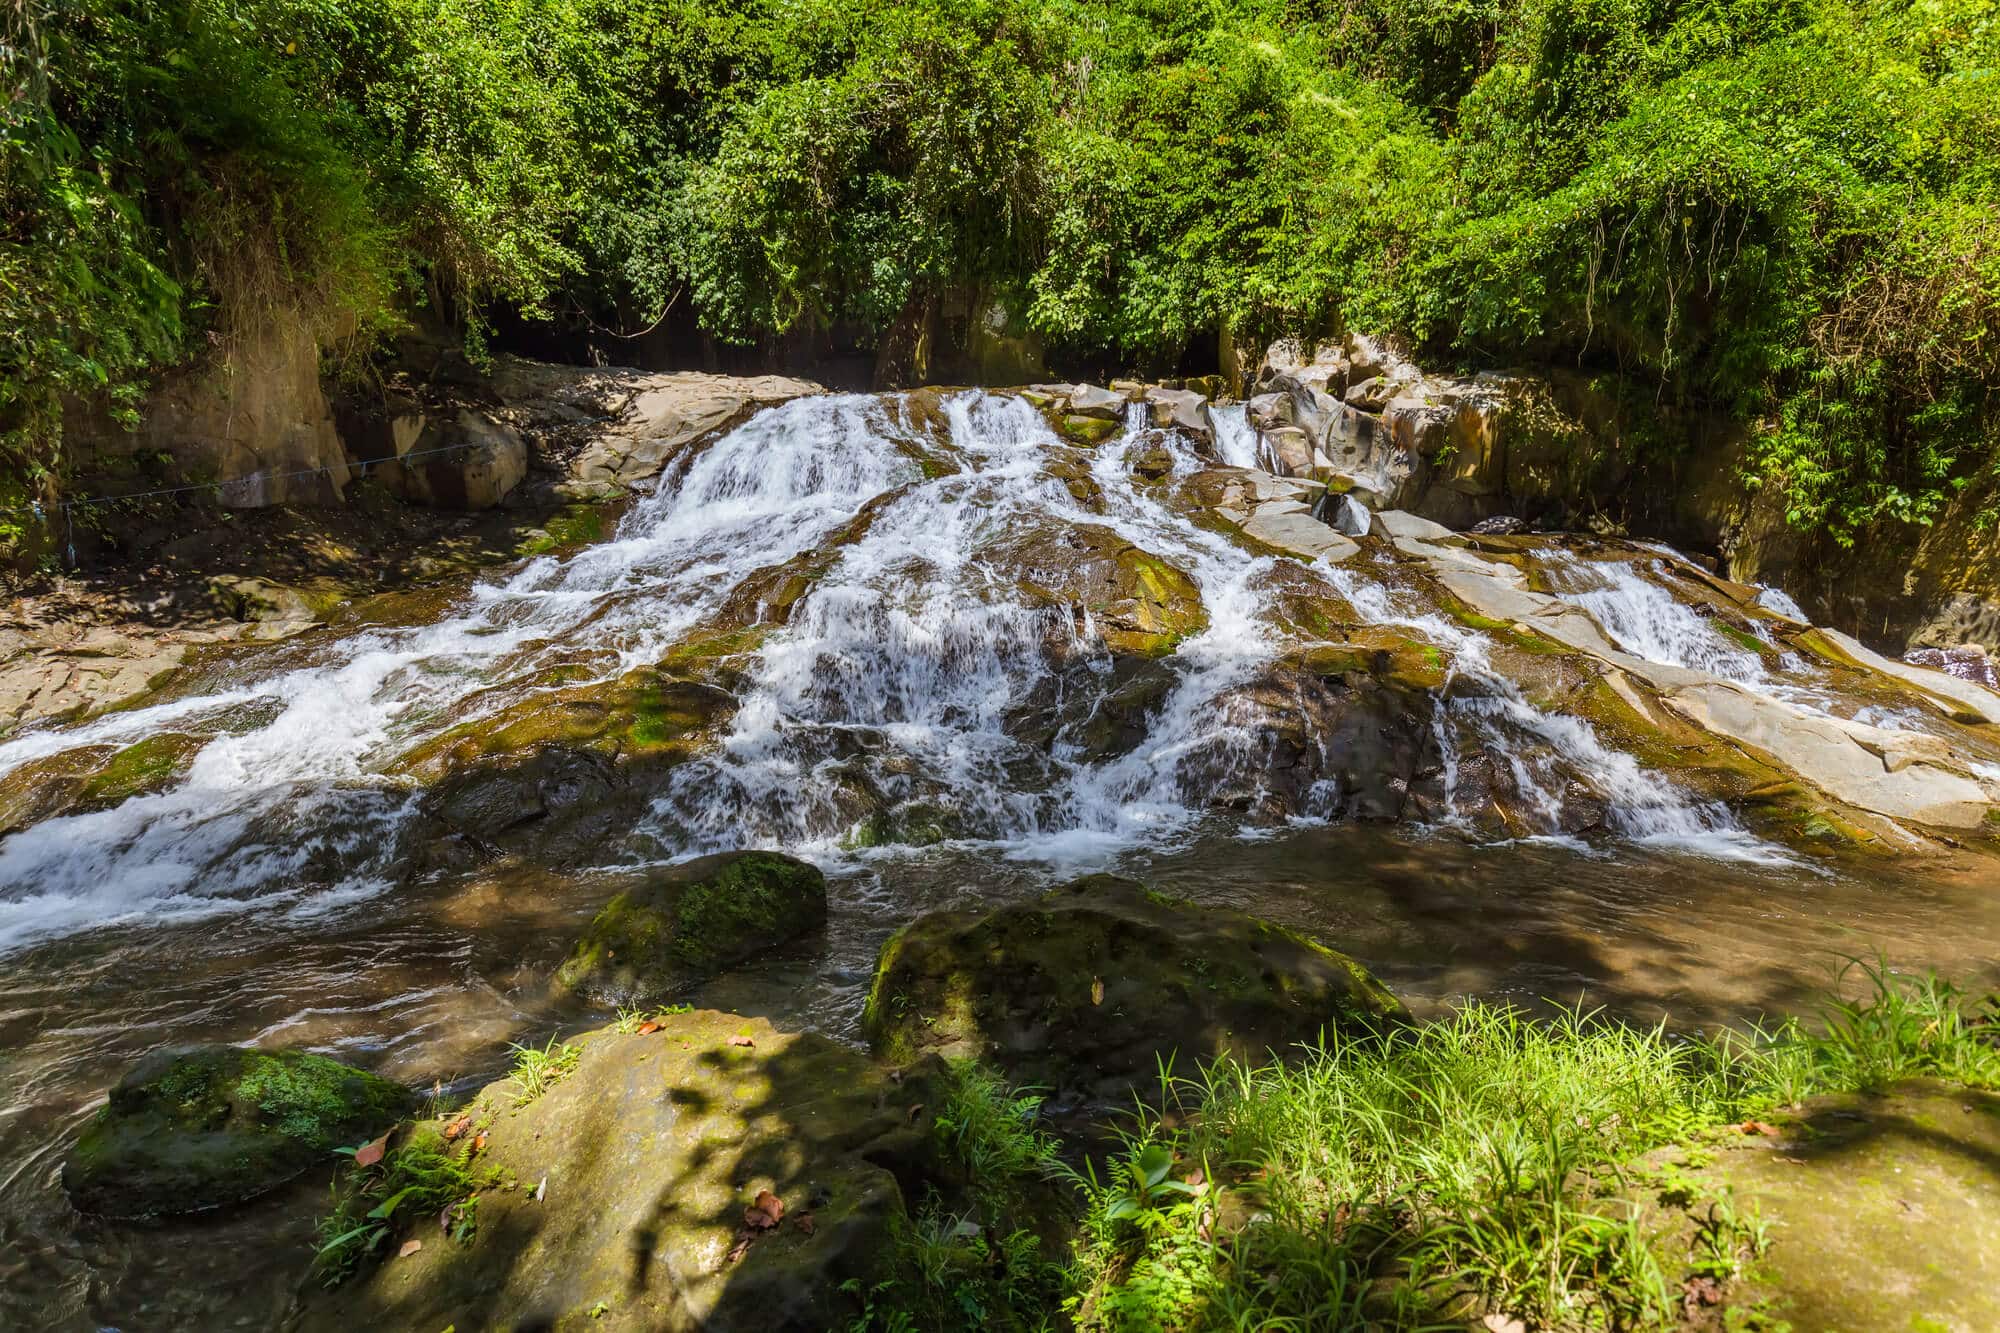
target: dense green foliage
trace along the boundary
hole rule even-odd
[[[1880,516],[1923,521],[1994,449],[2000,339],[2000,15],[1987,0],[506,0],[45,0],[18,0],[8,20],[12,98],[0,134],[0,426],[14,456],[51,463],[62,397],[104,391],[124,405],[147,372],[278,312],[333,334],[380,330],[424,307],[478,322],[495,302],[637,328],[670,313],[739,341],[838,327],[864,340],[912,338],[947,300],[1001,300],[1055,351],[1158,369],[1199,357],[1225,332],[1238,343],[1343,325],[1401,335],[1427,357],[1466,363],[1574,361],[1653,383],[1660,398],[1723,409],[1757,424],[1761,468],[1786,485],[1794,520],[1844,533]]]
[[[980,1187],[963,1215],[930,1208],[903,1239],[901,1275],[871,1290],[857,1329],[908,1330],[957,1326],[1035,1330],[1465,1328],[1490,1311],[1545,1330],[1680,1328],[1685,1282],[1736,1278],[1764,1246],[1764,1223],[1693,1171],[1718,1139],[1742,1139],[1741,1122],[1817,1094],[1879,1089],[1916,1076],[2000,1089],[2000,1010],[1934,977],[1902,977],[1881,966],[1859,968],[1866,994],[1826,1004],[1818,1020],[1711,1043],[1570,1012],[1549,1023],[1478,1003],[1378,1040],[1340,1040],[1258,1068],[1225,1059],[1187,1079],[1162,1078],[1161,1108],[1140,1113],[1119,1146],[1070,1168],[1035,1120],[1033,1102],[961,1069],[939,1129]],[[1056,1248],[1009,1224],[1053,1174],[1074,1185],[1074,1234],[1058,1271]],[[1655,1195],[1688,1219],[1684,1247],[1664,1243],[1673,1228],[1628,1206]],[[1732,1329],[1781,1328],[1739,1308]]]

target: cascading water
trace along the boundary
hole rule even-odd
[[[44,821],[0,842],[0,950],[40,937],[139,919],[165,923],[286,904],[310,911],[385,888],[405,850],[399,836],[412,812],[411,792],[384,771],[419,739],[466,718],[454,706],[500,682],[532,676],[539,659],[592,650],[612,669],[654,661],[688,628],[711,616],[746,575],[814,547],[876,494],[919,478],[918,465],[897,449],[881,404],[871,397],[798,401],[764,413],[710,449],[680,463],[622,525],[618,538],[565,561],[538,559],[503,581],[476,586],[457,613],[424,628],[363,633],[328,650],[328,660],[273,674],[211,696],[116,713],[80,727],[34,733],[0,745],[0,775],[57,752],[89,745],[124,746],[169,731],[208,737],[185,779],[168,792],[129,800],[111,809]]]
[[[825,850],[870,839],[870,820],[921,821],[923,837],[1002,841],[1014,855],[1054,858],[1168,836],[1194,825],[1216,790],[1256,788],[1276,704],[1251,701],[1244,689],[1290,646],[1271,604],[1279,557],[1255,554],[1180,512],[1134,474],[1140,456],[1182,478],[1206,466],[1178,434],[1146,428],[1136,411],[1124,434],[1090,451],[1063,444],[1024,400],[969,393],[947,399],[942,425],[910,420],[908,405],[862,396],[807,398],[767,412],[676,463],[609,541],[566,560],[543,558],[476,588],[441,622],[272,653],[267,670],[215,692],[19,737],[0,746],[0,774],[79,746],[117,747],[171,731],[203,740],[187,776],[167,791],[32,826],[0,843],[0,949],[105,923],[191,919],[259,907],[311,912],[381,891],[401,874],[418,798],[396,765],[421,743],[534,691],[547,663],[585,664],[601,678],[658,661],[689,632],[716,622],[753,577],[800,557],[824,560],[783,625],[768,629],[736,691],[740,706],[719,745],[674,772],[633,847],[606,847],[609,860],[761,841]],[[1539,713],[1490,668],[1479,634],[1398,610],[1361,574],[1322,568],[1319,587],[1381,622],[1418,629],[1480,685],[1449,710],[1489,738],[1554,827],[1561,770],[1587,775],[1625,833],[1736,855],[1747,842],[1721,816],[1597,741],[1580,721]],[[1051,591],[1074,542],[1113,563],[1132,550],[1196,585],[1204,623],[1175,645],[1137,742],[1111,755],[1088,751],[1065,720],[1040,747],[1016,736],[1015,714],[1035,697],[1105,691],[1118,669],[1093,618]],[[1217,410],[1218,448],[1236,466],[1256,462],[1256,433],[1227,406]]]
[[[1450,681],[1439,691],[1435,732],[1443,755],[1447,796],[1455,788],[1462,755],[1457,728],[1466,726],[1477,744],[1506,762],[1516,791],[1541,815],[1545,833],[1556,828],[1564,804],[1563,787],[1572,780],[1587,783],[1606,801],[1606,818],[1618,832],[1638,842],[1687,850],[1726,860],[1767,861],[1790,860],[1781,850],[1748,833],[1724,805],[1693,799],[1661,775],[1643,768],[1631,756],[1605,745],[1586,721],[1570,715],[1548,713],[1534,707],[1512,682],[1493,668],[1487,637],[1447,618],[1408,607],[1386,586],[1344,567],[1326,570],[1328,580],[1371,622],[1410,629],[1449,652],[1452,675],[1464,677],[1470,688],[1453,689]]]
[[[1223,463],[1238,468],[1262,470],[1269,467],[1268,453],[1261,433],[1249,422],[1245,404],[1227,404],[1210,407],[1210,415],[1217,454]]]
[[[1649,661],[1699,670],[1747,685],[1762,685],[1768,680],[1759,655],[1719,634],[1709,621],[1637,571],[1629,561],[1586,561],[1568,552],[1552,550],[1541,553],[1539,562],[1554,592],[1587,611],[1620,648]]]

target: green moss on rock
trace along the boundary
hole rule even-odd
[[[900,1064],[930,1052],[987,1059],[1015,1081],[1052,1088],[1058,1097],[1123,1102],[1133,1090],[1151,1087],[1159,1059],[1178,1056],[1180,1069],[1227,1052],[1257,1060],[1330,1030],[1378,1027],[1405,1018],[1403,1006],[1359,964],[1295,931],[1240,913],[1166,899],[1117,876],[1092,876],[1026,903],[985,913],[947,912],[922,916],[890,938],[881,951],[864,1012],[863,1026],[879,1053]]]
[[[407,1113],[415,1098],[402,1086],[320,1056],[298,1051],[265,1052],[231,1045],[157,1051],[126,1073],[64,1163],[63,1186],[82,1211],[116,1217],[163,1215],[208,1209],[254,1197],[316,1165],[329,1164],[331,1149],[367,1139]]]
[[[555,978],[559,986],[605,1003],[644,1003],[670,993],[687,983],[822,926],[827,914],[825,879],[816,867],[779,853],[752,851],[706,857],[659,871],[639,886],[615,896],[597,916]]]
[[[132,797],[162,791],[183,773],[207,741],[202,738],[173,732],[150,737],[119,750],[85,782],[77,797],[78,809],[104,808],[116,805]]]

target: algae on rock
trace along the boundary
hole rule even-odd
[[[137,1217],[198,1211],[248,1199],[330,1160],[333,1148],[366,1140],[408,1111],[415,1099],[403,1086],[328,1059],[301,1051],[264,1051],[232,1046],[156,1051],[127,1072],[66,1159],[62,1179],[71,1200],[83,1211],[114,1217]]]
[[[940,912],[920,917],[893,936],[882,949],[864,1013],[863,1025],[879,1053],[900,1064],[932,1051],[987,1060],[1016,1082],[1050,1088],[1057,1098],[1122,1102],[1155,1079],[1159,1059],[1178,1056],[1180,1068],[1226,1053],[1257,1060],[1337,1029],[1358,1032],[1404,1021],[1407,1011],[1360,964],[1296,932],[1251,916],[1163,897],[1130,880],[1101,874],[1076,881],[1030,902],[986,912]]]
[[[557,975],[558,986],[608,1004],[646,1003],[687,983],[824,925],[827,913],[825,875],[812,865],[775,852],[749,851],[707,856],[651,874],[644,883],[617,896],[600,912]]]

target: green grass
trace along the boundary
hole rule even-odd
[[[515,1057],[509,1079],[515,1084],[517,1105],[525,1105],[534,1101],[574,1071],[582,1053],[581,1047],[559,1042],[552,1038],[541,1048],[517,1044],[510,1047]]]
[[[1111,1154],[1066,1168],[1033,1100],[974,1068],[958,1067],[937,1121],[940,1147],[966,1170],[972,1207],[960,1216],[933,1200],[901,1240],[902,1276],[872,1291],[860,1328],[936,1328],[1003,1307],[1005,1328],[1068,1326],[1089,1330],[1461,1328],[1493,1312],[1551,1331],[1676,1327],[1687,1279],[1738,1277],[1764,1248],[1762,1220],[1691,1172],[1669,1180],[1637,1159],[1666,1144],[1700,1145],[1721,1128],[1817,1094],[1872,1090],[1917,1075],[2000,1089],[2000,1028],[1994,1006],[1933,975],[1900,976],[1879,961],[1853,963],[1841,983],[1859,982],[1857,999],[1828,999],[1816,1016],[1710,1040],[1573,1011],[1542,1022],[1515,1010],[1470,1002],[1438,1021],[1367,1039],[1337,1039],[1263,1066],[1221,1061],[1183,1079],[1162,1071],[1160,1109],[1137,1112]],[[973,1220],[1015,1219],[1053,1171],[1073,1185],[1068,1248]],[[1645,1184],[1669,1193],[1693,1225],[1691,1256],[1671,1264],[1633,1202]]]

